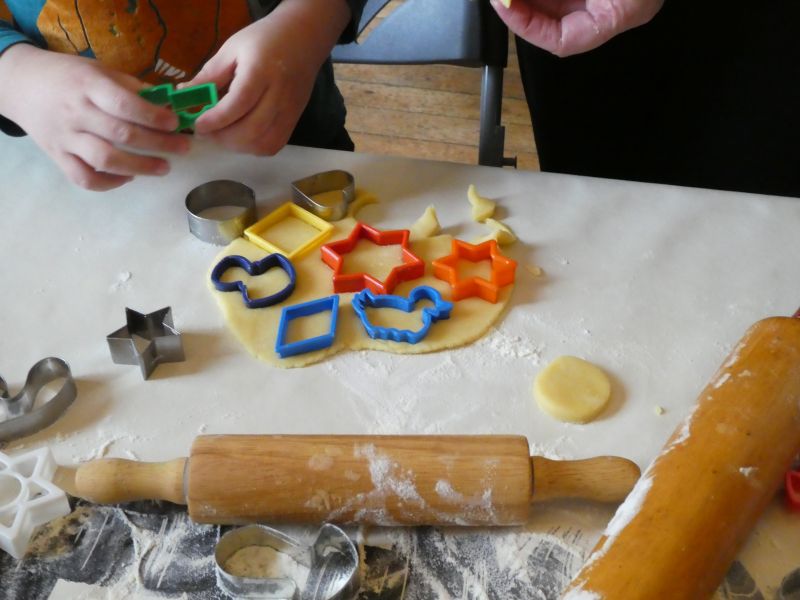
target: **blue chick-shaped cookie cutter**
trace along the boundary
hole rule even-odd
[[[439,320],[448,319],[453,307],[452,303],[444,300],[437,290],[429,286],[418,286],[412,290],[407,298],[395,295],[375,295],[367,287],[355,295],[352,300],[352,307],[362,323],[367,333],[371,338],[416,344],[426,336],[433,323]],[[408,313],[412,312],[420,300],[430,300],[434,306],[422,308],[422,327],[417,331],[402,329],[376,326],[370,322],[366,313],[367,308],[389,308],[401,310]]]
[[[296,272],[290,260],[279,253],[273,253],[258,261],[252,261],[240,255],[229,255],[220,260],[211,272],[211,280],[217,290],[224,292],[239,291],[243,298],[245,305],[251,309],[268,307],[283,302],[293,293],[296,285]],[[246,284],[240,280],[225,282],[221,279],[224,273],[229,269],[239,267],[252,276],[262,275],[272,268],[278,267],[284,270],[289,278],[289,283],[286,287],[274,294],[258,298],[251,298]]]

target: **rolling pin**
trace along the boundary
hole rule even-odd
[[[98,503],[115,503],[146,499],[160,499],[186,505],[194,522],[224,524],[252,522],[289,523],[368,523],[380,525],[513,525],[527,522],[532,498],[578,497],[603,501],[621,501],[633,487],[641,472],[634,462],[618,457],[602,457],[573,461],[557,461],[531,456],[525,436],[396,436],[208,435],[195,438],[189,457],[162,463],[144,463],[119,459],[101,459],[80,465],[75,476],[76,495]]]
[[[562,599],[581,600],[707,599],[714,593],[760,515],[772,500],[788,468],[800,450],[800,318],[773,317],[753,324],[701,394],[693,411],[676,430],[613,517],[590,557],[564,594]]]

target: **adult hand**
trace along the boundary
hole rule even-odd
[[[144,100],[136,92],[144,86],[138,79],[104,67],[96,60],[43,50],[28,44],[18,44],[6,50],[0,58],[0,81],[4,82],[0,100],[0,113],[18,124],[54,161],[73,183],[90,190],[108,190],[119,186],[139,175],[164,175],[170,170],[167,160],[151,155],[159,152],[186,153],[191,145],[187,136],[172,133],[177,126],[177,118],[168,108],[156,106]],[[143,152],[133,152],[119,146]]]
[[[209,137],[231,150],[259,155],[274,155],[286,144],[309,100],[318,71],[349,20],[349,8],[343,0],[283,0],[272,13],[233,35],[186,86],[214,82],[220,90],[228,90],[217,106],[202,115],[195,123],[195,133]]]
[[[620,33],[646,23],[656,15],[665,0],[512,0],[510,7],[505,8],[499,0],[491,0],[493,7],[512,32],[534,45],[561,57],[577,54],[596,48]]]

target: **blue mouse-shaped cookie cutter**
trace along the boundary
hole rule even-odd
[[[249,308],[262,308],[274,305],[284,301],[293,293],[296,285],[296,272],[291,262],[284,255],[273,253],[258,261],[251,261],[241,255],[232,255],[224,257],[214,268],[211,273],[211,279],[216,289],[223,292],[240,291],[245,304]],[[262,275],[273,267],[278,267],[284,270],[289,278],[289,283],[285,288],[274,294],[268,296],[252,299],[249,295],[247,285],[240,280],[225,283],[221,279],[227,269],[236,267],[244,269],[249,275],[254,276]]]
[[[429,286],[418,286],[412,290],[407,298],[395,295],[375,295],[367,287],[352,298],[352,305],[355,312],[360,319],[367,333],[371,338],[416,344],[426,336],[431,326],[435,321],[448,319],[453,306],[451,302],[445,301],[437,290]],[[366,313],[366,308],[392,308],[411,313],[419,300],[428,300],[434,303],[434,307],[426,307],[422,309],[422,328],[417,331],[377,326],[370,323]]]

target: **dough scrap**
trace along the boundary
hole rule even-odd
[[[517,238],[513,231],[506,225],[500,221],[490,218],[486,218],[484,222],[492,231],[488,234],[477,239],[472,243],[478,244],[491,239],[495,240],[500,246],[506,246],[515,242]]]
[[[352,293],[341,294],[336,337],[332,346],[322,350],[281,359],[274,350],[277,331],[283,307],[333,295],[331,269],[321,261],[318,247],[293,263],[297,273],[297,284],[294,292],[284,303],[263,309],[247,309],[243,303],[240,294],[221,292],[215,289],[210,280],[210,270],[225,256],[237,254],[254,261],[265,256],[265,251],[239,237],[217,255],[206,276],[206,283],[222,312],[228,328],[253,356],[273,366],[287,368],[300,367],[318,362],[341,351],[370,349],[403,354],[427,353],[466,345],[483,336],[499,319],[504,312],[513,291],[513,284],[501,289],[498,302],[493,304],[475,297],[456,302],[449,319],[435,323],[426,337],[416,345],[369,338],[351,306]],[[440,235],[411,242],[410,248],[428,264],[423,278],[399,284],[393,293],[405,296],[416,286],[427,285],[437,289],[445,299],[451,300],[449,284],[433,277],[430,261],[450,254],[452,235]],[[263,294],[273,293],[285,285],[285,275],[278,269],[273,269],[258,278],[253,287]],[[380,318],[380,326],[409,328],[409,318],[421,323],[420,313],[425,303],[421,303],[411,315],[397,311],[388,312]],[[311,317],[291,321],[295,337],[309,337],[319,331],[320,323]],[[326,243],[346,237],[355,225],[355,219],[347,218],[333,224],[334,230]],[[248,283],[248,276],[241,270],[231,269],[230,277]]]
[[[496,202],[479,195],[474,185],[470,183],[467,194],[468,200],[472,206],[472,219],[477,222],[482,222],[493,215],[496,208]]]
[[[414,223],[410,229],[410,241],[431,237],[440,233],[441,228],[434,205],[430,205],[425,210],[421,217]]]
[[[591,421],[607,406],[611,393],[611,386],[608,376],[598,367],[582,359],[571,356],[560,356],[554,360],[537,375],[534,381],[533,394],[541,410],[559,420],[577,423],[585,423]]]

